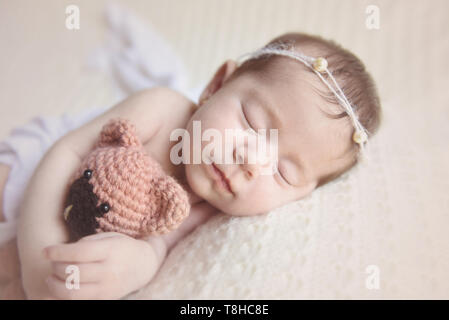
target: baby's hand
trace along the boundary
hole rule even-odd
[[[156,254],[151,245],[144,241],[135,239],[119,233],[109,232],[96,234],[85,237],[74,243],[50,246],[44,249],[46,257],[52,261],[52,274],[47,280],[48,289],[54,297],[60,299],[118,299],[141,287],[150,281],[159,265]],[[79,290],[75,286],[73,281],[79,274]],[[70,278],[66,286],[66,280],[70,275]]]

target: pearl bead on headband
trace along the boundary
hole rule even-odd
[[[328,63],[326,59],[322,57],[318,57],[316,58],[307,56],[300,52],[293,50],[289,47],[288,43],[283,42],[281,43],[275,43],[264,47],[254,52],[241,55],[236,61],[239,61],[239,65],[243,62],[242,58],[248,56],[250,57],[246,60],[252,60],[264,55],[279,55],[292,58],[301,62],[312,70],[322,81],[336,97],[349,116],[355,129],[354,133],[352,137],[353,141],[359,145],[361,155],[367,159],[367,156],[365,152],[365,145],[368,139],[368,135],[367,131],[358,120],[357,116],[354,112],[354,110],[330,71],[328,68]],[[325,79],[322,74],[327,74],[334,86],[332,86],[330,82]]]

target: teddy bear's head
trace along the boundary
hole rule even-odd
[[[139,238],[149,235],[166,233],[178,227],[189,214],[190,206],[187,193],[175,179],[165,174],[160,165],[146,153],[136,133],[135,127],[126,119],[113,119],[102,128],[99,140],[93,150],[86,158],[72,179],[66,200],[63,216],[69,230],[71,241],[75,241],[85,236],[98,232],[107,232],[111,231],[123,233],[135,238]]]

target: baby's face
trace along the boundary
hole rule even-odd
[[[336,159],[350,145],[346,141],[351,133],[337,120],[327,118],[322,111],[324,101],[312,88],[310,84],[313,78],[286,79],[287,76],[263,75],[257,72],[247,72],[227,83],[211,96],[195,113],[188,123],[187,130],[190,135],[190,145],[193,146],[193,121],[200,121],[202,131],[213,128],[219,131],[224,138],[226,129],[245,130],[252,127],[256,132],[260,129],[277,129],[277,169],[274,174],[267,174],[266,163],[257,162],[247,163],[249,152],[253,152],[245,144],[223,149],[222,159],[225,159],[225,152],[230,153],[228,159],[234,159],[233,163],[219,163],[209,164],[205,163],[185,165],[187,181],[194,192],[215,207],[228,214],[241,216],[261,214],[287,203],[305,197],[316,188],[319,177],[336,170],[345,164],[345,159]],[[243,147],[246,163],[236,163],[236,156],[241,153]],[[230,190],[220,182],[221,173],[228,179]],[[202,140],[202,150],[211,142]],[[191,151],[190,164],[193,156]]]

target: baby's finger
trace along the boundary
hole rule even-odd
[[[46,282],[51,295],[58,299],[69,300],[75,300],[100,299],[99,292],[99,285],[92,283],[79,283],[77,286],[72,283],[71,285],[67,284],[66,281],[62,281],[54,276],[52,275],[47,278]]]
[[[86,263],[74,264],[58,262],[52,262],[52,274],[62,281],[66,281],[69,276],[75,277],[81,283],[97,283],[101,281],[104,276],[104,271],[101,263]]]
[[[79,242],[67,244],[63,244],[51,246],[45,248],[45,256],[49,259],[53,261],[68,262],[76,262],[80,263],[87,262],[103,261],[107,258],[109,250],[109,243],[102,241],[79,241]]]
[[[113,237],[121,237],[126,236],[122,234],[117,232],[100,232],[102,233],[98,233],[86,236],[80,239],[79,241],[85,241],[100,240]]]

